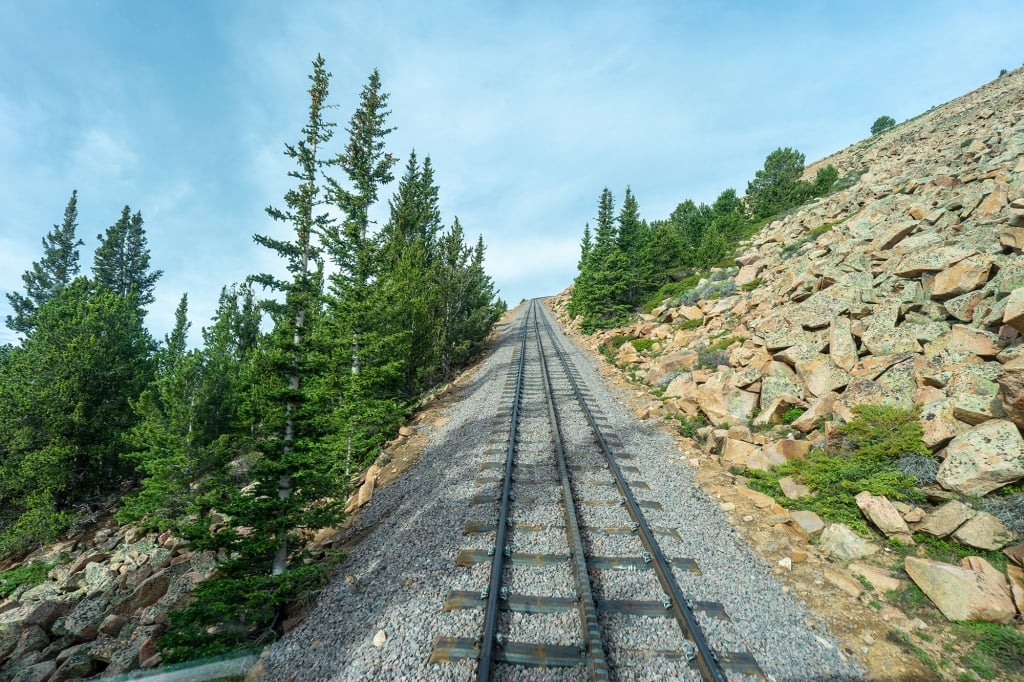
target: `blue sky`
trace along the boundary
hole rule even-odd
[[[83,272],[88,272],[97,238],[127,204],[143,213],[154,267],[164,271],[147,322],[157,337],[168,333],[179,296],[188,292],[194,339],[212,314],[221,286],[278,266],[271,254],[252,242],[253,233],[286,234],[262,210],[279,204],[290,182],[283,144],[297,140],[307,111],[306,76],[318,51],[327,59],[335,118],[343,127],[371,70],[378,67],[392,108],[389,150],[404,161],[410,149],[432,156],[446,225],[457,214],[472,241],[481,233],[488,247],[487,268],[510,303],[563,290],[573,279],[584,222],[593,221],[599,191],[608,185],[618,199],[630,184],[646,219],[664,218],[683,199],[710,202],[726,187],[742,192],[769,152],[780,146],[795,147],[812,162],[862,139],[879,114],[905,120],[981,85],[1023,61],[1018,2],[600,2],[267,2],[234,0],[142,2],[0,0],[0,292],[22,289],[20,276],[41,254],[41,239],[61,217],[72,189],[78,189]],[[390,189],[383,196],[376,218],[384,221]],[[11,311],[2,298],[0,320]],[[15,339],[4,327],[0,342]]]

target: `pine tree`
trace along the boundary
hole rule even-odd
[[[79,269],[79,247],[85,243],[76,237],[78,212],[77,207],[77,189],[72,194],[65,209],[62,226],[55,225],[43,240],[44,253],[41,260],[32,264],[32,269],[21,276],[25,286],[25,295],[13,291],[6,295],[15,314],[6,318],[6,324],[11,330],[30,336],[35,325],[34,318],[39,306],[51,299],[77,276]]]
[[[625,269],[623,273],[625,289],[623,299],[615,302],[629,308],[633,308],[638,305],[649,276],[649,264],[642,258],[647,239],[646,226],[640,219],[638,204],[628,185],[618,217],[617,247],[621,254]]]
[[[128,403],[137,398],[153,374],[149,351],[152,342],[138,318],[135,296],[121,297],[79,276],[36,310],[35,330],[22,346],[11,350],[0,378],[0,442],[4,451],[0,469],[0,555],[33,542],[51,539],[71,518],[69,511],[78,501],[113,491],[130,472],[122,458],[124,438],[137,420]]]
[[[252,280],[284,295],[284,301],[272,307],[274,325],[250,399],[258,405],[250,411],[259,416],[253,427],[263,434],[254,444],[262,454],[251,473],[256,499],[235,498],[232,508],[243,514],[253,530],[251,538],[240,537],[230,529],[225,531],[224,541],[238,550],[254,567],[264,565],[276,576],[287,571],[294,547],[290,540],[299,528],[320,520],[330,522],[340,517],[337,503],[323,505],[317,513],[305,513],[311,502],[333,495],[335,481],[313,444],[320,435],[308,405],[309,391],[304,382],[316,373],[310,341],[322,306],[322,259],[314,237],[331,227],[327,215],[315,211],[321,205],[320,174],[326,163],[320,158],[321,148],[332,137],[332,126],[323,119],[330,77],[323,58],[318,55],[311,78],[309,117],[298,145],[286,145],[285,152],[299,167],[290,174],[299,184],[284,195],[286,209],[268,208],[267,213],[276,220],[289,223],[295,231],[294,241],[284,241],[257,234],[254,241],[276,252],[284,260],[292,280],[285,281],[268,274],[255,275]]]
[[[370,322],[365,303],[369,297],[365,289],[375,273],[373,242],[369,239],[369,210],[377,200],[380,187],[393,180],[392,169],[399,159],[385,151],[385,137],[395,129],[386,127],[388,94],[382,91],[379,73],[375,68],[360,94],[360,102],[348,125],[349,140],[344,152],[338,155],[336,162],[346,173],[352,189],[347,189],[333,179],[327,178],[329,198],[345,215],[340,229],[328,231],[326,242],[327,251],[339,271],[332,276],[333,314],[340,329],[348,329],[351,341],[351,372],[357,375],[365,361],[360,350],[361,335]]]
[[[101,242],[94,255],[93,277],[97,284],[122,297],[134,296],[140,314],[154,301],[153,291],[156,282],[163,274],[161,270],[150,271],[150,255],[145,234],[141,212],[131,213],[130,207],[125,205],[119,220],[108,228],[105,234],[96,236]]]

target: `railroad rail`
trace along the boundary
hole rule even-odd
[[[449,591],[444,603],[445,610],[484,608],[481,632],[464,637],[437,636],[429,659],[433,664],[467,658],[477,660],[477,680],[514,679],[519,666],[554,669],[576,668],[589,680],[642,679],[642,673],[630,673],[627,658],[658,658],[708,681],[726,681],[726,670],[739,676],[766,679],[755,659],[747,653],[716,652],[705,636],[695,610],[710,618],[729,620],[722,606],[714,602],[695,602],[680,589],[672,569],[700,575],[700,568],[691,559],[666,557],[656,536],[678,538],[683,529],[651,527],[642,509],[659,509],[658,503],[637,499],[632,489],[648,489],[645,483],[625,478],[640,471],[627,463],[632,457],[608,429],[554,331],[547,313],[535,299],[528,304],[506,381],[505,394],[508,404],[495,418],[488,453],[504,459],[485,461],[478,484],[488,488],[500,486],[500,492],[476,494],[470,503],[484,510],[485,519],[469,519],[464,534],[495,538],[489,549],[462,549],[456,562],[463,567],[490,564],[488,582],[477,591]],[[676,638],[652,630],[645,648],[621,645],[616,629],[623,619],[640,620],[641,632],[652,619],[676,621],[679,629]],[[549,586],[560,581],[539,579],[539,587],[520,584],[542,570],[567,572],[572,585]],[[531,535],[554,538],[559,530],[565,532],[557,551],[516,551],[517,547],[536,548]],[[628,549],[606,556],[594,551],[620,536]],[[556,619],[531,629],[529,618]],[[650,642],[668,641],[670,648],[650,648]],[[657,583],[639,575],[651,572]],[[529,636],[524,640],[514,636],[517,630]]]

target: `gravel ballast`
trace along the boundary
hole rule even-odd
[[[500,332],[491,352],[461,390],[461,399],[447,410],[447,422],[429,432],[429,442],[417,464],[376,494],[351,531],[366,533],[326,585],[306,620],[267,650],[262,662],[268,680],[473,680],[475,661],[429,664],[428,659],[435,636],[473,637],[482,628],[483,609],[442,611],[448,590],[480,590],[486,583],[490,565],[455,566],[459,549],[489,547],[494,534],[462,534],[466,520],[494,520],[496,504],[469,504],[472,496],[498,489],[496,483],[478,484],[478,479],[500,475],[500,470],[481,471],[481,463],[499,461],[505,453],[493,443],[507,427],[508,394],[505,383],[523,315],[522,308]],[[679,537],[657,535],[667,558],[691,558],[700,566],[700,576],[678,568],[673,573],[682,590],[696,600],[721,602],[731,622],[696,613],[716,650],[749,652],[771,680],[860,680],[863,675],[844,658],[826,632],[803,607],[783,592],[770,570],[736,534],[717,505],[696,487],[692,468],[681,460],[670,436],[638,420],[620,404],[621,394],[604,386],[594,360],[556,331],[588,394],[617,453],[634,455],[619,461],[629,480],[647,483],[650,489],[634,489],[636,499],[659,503],[662,509],[643,510],[652,529],[677,529]],[[674,620],[608,615],[601,621],[614,625],[609,660],[629,663],[618,679],[699,679],[682,664],[635,655],[633,648],[668,649],[684,645]],[[560,507],[545,503],[535,511],[513,509],[513,521],[547,526],[539,531],[512,531],[516,551],[565,553]],[[571,571],[566,567],[541,568],[518,566],[505,569],[514,591],[563,596],[571,589]],[[579,619],[574,612],[557,615],[502,614],[517,635],[548,633],[549,641],[576,642],[579,636],[569,631]],[[653,599],[660,591],[652,571],[638,571],[632,576],[604,576],[625,571],[592,571],[596,583],[606,584],[624,598]],[[591,533],[592,552],[602,556],[638,556],[639,543],[633,535]],[[584,468],[578,478],[583,500],[613,500],[619,495],[599,472]],[[605,529],[627,525],[625,512],[616,506],[581,506],[582,522]],[[531,671],[528,679],[581,679],[579,669]],[[556,486],[537,482],[523,487],[523,495],[541,493],[545,499],[556,494]],[[587,438],[582,423],[562,424],[569,443]],[[554,480],[554,470],[532,466],[523,479]],[[373,646],[378,630],[387,637],[381,646]],[[525,441],[537,448],[536,431]],[[745,679],[726,670],[730,680]]]

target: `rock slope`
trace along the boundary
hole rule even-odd
[[[885,536],[912,544],[911,532],[925,532],[984,550],[1004,549],[1012,561],[1007,576],[979,557],[969,557],[958,566],[908,557],[905,570],[948,618],[1009,622],[1024,611],[1020,570],[1024,549],[1018,542],[1024,520],[1011,509],[984,511],[997,492],[1024,479],[1024,236],[1024,69],[1018,69],[964,96],[810,166],[807,178],[825,163],[837,167],[842,188],[771,223],[749,242],[733,268],[713,270],[688,298],[667,301],[633,325],[596,334],[589,341],[662,399],[641,410],[643,417],[675,416],[709,425],[699,430],[708,453],[733,470],[760,469],[806,456],[812,447],[826,443],[837,420],[851,420],[855,405],[919,406],[925,442],[940,462],[930,497],[937,506],[925,510],[864,493],[857,500],[866,518]],[[825,550],[848,562],[879,550],[841,525],[805,519]],[[803,411],[786,439],[771,430],[793,407]],[[782,479],[794,498],[809,492],[799,481]],[[620,343],[622,337],[653,340],[642,344]]]

